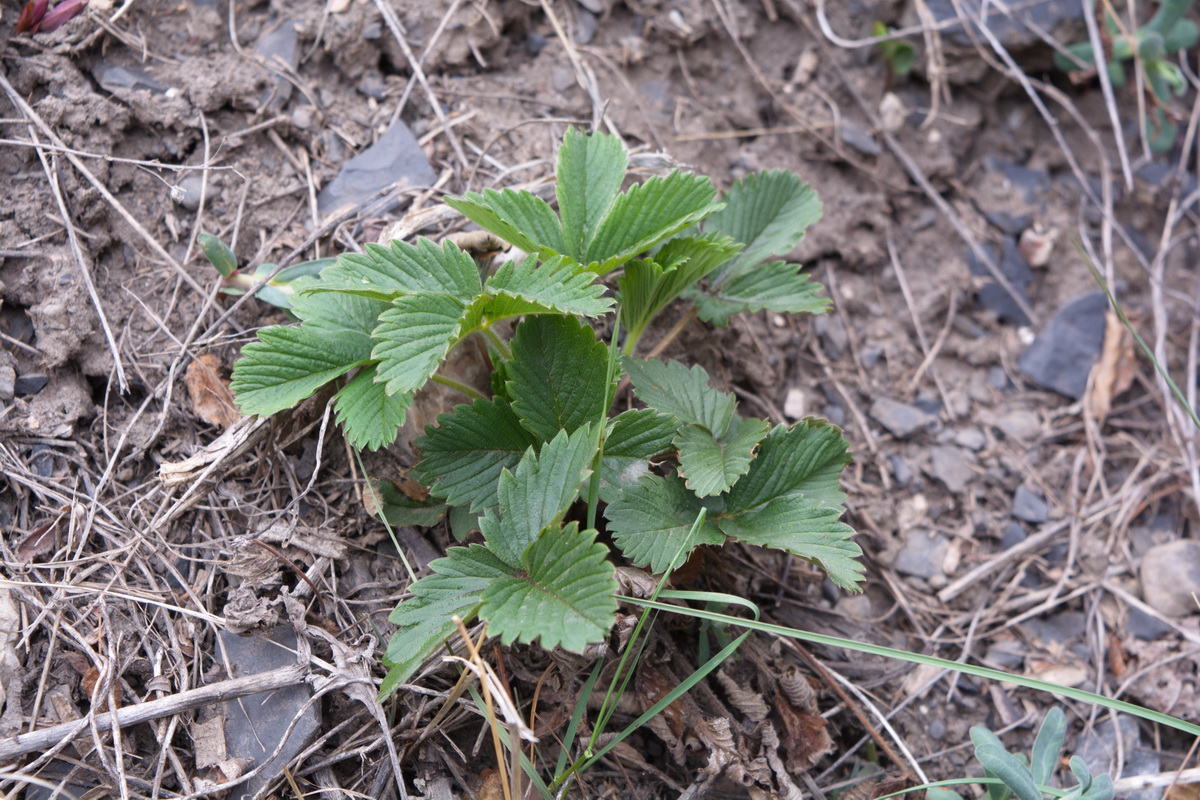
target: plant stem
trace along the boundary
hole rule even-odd
[[[470,386],[442,375],[435,374],[432,378],[432,380],[448,387],[465,395],[473,400],[480,399],[486,399],[484,395]]]
[[[506,342],[501,339],[489,325],[480,329],[480,331],[500,354],[505,361],[512,360],[512,354],[511,349]]]

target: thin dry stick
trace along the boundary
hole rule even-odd
[[[923,354],[923,361],[908,383],[908,391],[915,391],[921,377],[928,370],[942,399],[943,404],[948,413],[953,413],[948,393],[937,370],[931,368],[937,351],[930,348],[923,324],[919,315],[905,269],[896,249],[890,224],[885,228],[886,244],[891,262],[893,266]],[[953,302],[949,313],[953,316]]]
[[[204,706],[287,687],[301,683],[309,673],[308,666],[297,664],[265,672],[227,680],[194,689],[184,691],[168,697],[122,708],[116,712],[97,714],[94,718],[65,723],[0,740],[0,762],[5,762],[23,755],[52,747],[64,740],[71,741],[90,727],[99,732],[109,731],[115,726],[125,727],[150,721]]]
[[[1100,83],[1114,138],[1117,145],[1119,157],[1127,191],[1133,189],[1133,178],[1123,132],[1120,115],[1108,70],[1102,67],[1096,70]],[[1104,53],[1104,48],[1095,13],[1091,13],[1085,6],[1084,15],[1094,54]]]
[[[43,151],[39,148],[36,152],[45,172],[68,234],[68,239],[77,262],[83,280],[99,320],[112,356],[119,387],[122,394],[128,393],[128,384],[118,348],[92,278],[87,258],[79,243],[70,213],[66,206],[57,177],[57,172],[51,165]],[[37,142],[36,134],[30,124],[30,138]]]
[[[423,51],[418,59],[418,63],[423,64],[436,45],[447,26],[451,18],[456,12],[462,0],[453,0],[427,42]],[[394,125],[404,111],[415,83],[408,80],[399,100],[397,106],[392,115],[390,123]]]
[[[68,159],[83,176],[134,230],[159,257],[174,270],[202,297],[205,293],[204,289],[184,268],[137,220],[83,163],[81,159],[70,152],[63,141],[25,101],[9,82],[4,72],[0,70],[0,87],[4,90],[12,104],[29,120],[33,122],[52,143],[63,150]]]
[[[421,86],[436,117],[445,129],[445,134],[464,171],[468,168],[468,161],[457,137],[449,125],[440,101],[430,86],[421,64],[412,51],[407,41],[404,30],[388,0],[373,0],[405,56],[415,77]]]

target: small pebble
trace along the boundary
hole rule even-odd
[[[973,451],[979,451],[983,449],[986,444],[986,436],[979,428],[973,427],[967,427],[960,430],[955,434],[954,441],[959,445]]]
[[[184,208],[190,211],[196,211],[200,206],[203,184],[203,176],[198,173],[193,173],[184,177],[172,190],[172,198]]]
[[[1008,438],[1023,442],[1030,442],[1040,437],[1042,429],[1042,424],[1038,415],[1030,410],[1019,409],[1004,414],[995,420],[995,424]]]
[[[1047,502],[1041,494],[1029,489],[1024,486],[1019,486],[1015,493],[1011,511],[1012,516],[1016,518],[1032,524],[1040,524],[1045,522],[1049,516]]]
[[[854,123],[843,120],[839,128],[839,134],[842,141],[853,149],[867,156],[874,157],[882,154],[882,149],[875,139],[868,131]]]
[[[898,487],[902,488],[906,487],[912,482],[913,476],[912,470],[903,458],[896,454],[892,454],[888,456],[892,471],[893,477]]]
[[[945,535],[922,529],[912,529],[907,534],[904,547],[898,552],[893,566],[897,572],[928,580],[937,576],[945,577],[941,568],[950,545],[949,539]]]
[[[41,391],[48,383],[48,376],[40,374],[28,374],[16,378],[13,383],[13,395],[17,397],[22,397],[35,395]]]
[[[902,439],[907,438],[919,432],[929,430],[936,422],[936,417],[930,415],[921,409],[886,397],[878,397],[868,411],[872,417],[889,431],[892,435]]]
[[[1015,521],[1010,521],[1005,527],[1001,534],[1000,543],[1002,549],[1007,550],[1019,544],[1028,538],[1028,534],[1023,526],[1019,523]]]
[[[1200,613],[1200,608],[1194,595],[1200,594],[1200,542],[1192,540],[1179,540],[1151,548],[1143,555],[1140,573],[1143,597],[1147,604],[1167,617],[1181,617],[1191,614]]]
[[[954,493],[962,492],[973,475],[970,465],[972,459],[967,452],[958,447],[950,446],[937,446],[931,449],[931,460],[930,475],[944,484],[948,490]]]
[[[935,718],[930,721],[927,731],[930,737],[938,742],[944,738],[946,731],[945,723],[939,718]]]
[[[1130,607],[1125,627],[1128,633],[1143,641],[1153,641],[1172,632],[1171,627],[1156,617],[1135,607]]]
[[[787,392],[783,407],[783,413],[789,419],[794,420],[798,420],[802,418],[806,415],[808,406],[808,401],[806,393],[802,390],[797,388],[791,388]]]

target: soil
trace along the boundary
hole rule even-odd
[[[443,194],[547,179],[566,126],[598,127],[712,177],[721,189],[757,169],[792,169],[817,189],[825,214],[791,257],[808,265],[835,305],[826,317],[744,316],[723,329],[692,322],[663,354],[702,365],[752,413],[783,423],[813,413],[843,426],[856,458],[843,481],[870,575],[865,595],[843,596],[814,569],[766,551],[736,548],[702,554],[675,584],[742,594],[780,624],[989,665],[1111,694],[1187,719],[1200,719],[1200,615],[1169,616],[1143,601],[1141,556],[1155,546],[1195,538],[1199,484],[1194,435],[1150,364],[1102,311],[1062,334],[1050,319],[1095,286],[1080,252],[1088,252],[1176,379],[1196,374],[1194,91],[1176,100],[1181,142],[1169,153],[1144,148],[1134,87],[1118,88],[1110,105],[1096,80],[1074,84],[1049,69],[1050,44],[1087,37],[1082,20],[1066,13],[1034,28],[1011,24],[989,42],[971,21],[949,28],[941,3],[901,0],[806,4],[790,0],[562,0],[551,2],[424,0],[396,5],[394,28],[380,0],[92,3],[84,14],[53,33],[17,35],[15,5],[0,20],[0,175],[7,175],[0,210],[0,704],[0,752],[7,738],[248,674],[225,658],[224,636],[287,629],[298,652],[325,665],[309,746],[253,786],[276,796],[501,797],[487,727],[467,702],[437,714],[455,680],[437,663],[380,709],[373,701],[390,610],[404,594],[408,575],[387,532],[363,506],[361,473],[401,479],[413,456],[405,442],[359,461],[347,452],[320,397],[265,424],[237,418],[223,379],[255,329],[287,319],[270,304],[218,293],[219,277],[195,244],[197,232],[217,234],[249,269],[359,250],[401,220],[434,219],[407,232],[441,238],[463,222],[435,211]],[[861,800],[924,780],[982,774],[970,757],[970,726],[1004,729],[1008,746],[1026,750],[1046,709],[1062,702],[1069,716],[1068,753],[1103,739],[1095,708],[976,679],[764,636],[581,778],[574,797],[821,796],[844,787]],[[3,791],[59,784],[125,798],[220,794],[256,764],[226,746],[216,705],[12,756]],[[537,733],[550,742],[562,733],[592,662],[523,646],[492,650],[519,699],[538,695]],[[320,191],[399,119],[408,125],[432,171],[329,208]],[[656,630],[619,726],[697,667],[696,630],[671,622]],[[1166,772],[1189,766],[1187,742],[1166,729],[1135,725],[1118,769]],[[897,77],[868,37],[873,21],[917,28],[915,73]],[[453,540],[444,526],[395,530],[416,570]],[[1036,381],[1024,355],[1036,337],[1067,360]],[[1073,397],[1045,388],[1074,368],[1085,376]],[[380,723],[390,726],[404,780],[399,789]],[[1025,294],[1024,310],[994,278],[988,260]],[[660,340],[685,311],[669,312],[645,341]],[[919,420],[905,430],[888,411]]]

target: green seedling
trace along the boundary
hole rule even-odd
[[[914,48],[910,43],[899,40],[880,41],[877,46],[892,76],[898,78],[905,77],[910,74],[915,62],[916,53]],[[876,21],[872,29],[872,36],[877,37],[886,36],[893,32],[881,21]]]
[[[1169,60],[1170,56],[1194,46],[1200,37],[1198,26],[1184,16],[1194,0],[1163,0],[1151,20],[1131,34],[1127,34],[1111,12],[1105,12],[1104,19],[1106,35],[1111,44],[1106,65],[1109,77],[1114,86],[1123,86],[1127,81],[1126,62],[1136,59],[1141,62],[1151,97],[1154,103],[1144,124],[1151,147],[1160,152],[1171,150],[1177,134],[1177,126],[1169,112],[1172,98],[1185,93],[1187,82],[1178,66]],[[1066,53],[1059,52],[1053,57],[1056,67],[1066,73],[1089,73],[1097,68],[1098,60],[1091,41],[1082,41],[1069,46]]]
[[[1047,796],[1063,800],[1112,800],[1115,786],[1108,775],[1093,776],[1084,760],[1078,756],[1072,756],[1067,764],[1078,785],[1065,791],[1048,786],[1058,764],[1066,729],[1065,716],[1061,708],[1053,707],[1047,715],[1040,728],[1029,756],[1011,754],[1003,746],[999,738],[987,728],[976,726],[970,732],[976,758],[983,767],[987,781],[987,800],[1010,800],[1014,795],[1020,800],[1043,800]],[[933,786],[927,789],[927,800],[964,800],[958,792],[944,786]]]
[[[395,242],[342,256],[318,275],[292,281],[291,309],[301,324],[265,328],[234,367],[232,385],[238,404],[247,414],[268,415],[292,407],[336,380],[335,415],[354,447],[377,449],[395,441],[416,392],[432,380],[457,389],[470,401],[441,416],[415,443],[423,457],[413,472],[430,490],[428,521],[448,507],[450,518],[481,529],[484,543],[449,549],[390,616],[399,629],[387,649],[383,696],[403,682],[456,630],[453,618],[482,619],[503,643],[533,642],[578,652],[607,638],[617,606],[614,560],[662,573],[697,546],[736,541],[783,550],[823,567],[837,585],[856,591],[863,571],[852,529],[841,521],[845,498],[837,483],[849,456],[840,429],[813,418],[786,426],[740,415],[734,395],[713,388],[703,368],[633,356],[654,315],[679,297],[693,303],[698,317],[722,326],[738,311],[825,312],[828,302],[798,265],[776,258],[791,251],[822,211],[813,190],[788,171],[759,173],[738,182],[720,199],[709,178],[678,170],[624,190],[628,153],[616,137],[571,130],[557,155],[557,211],[533,193],[509,190],[447,198],[448,205],[529,256],[505,262],[490,274],[452,242]],[[491,355],[494,374],[488,387],[470,387],[441,372],[448,353],[470,337],[482,337]],[[618,384],[624,377],[646,407],[611,413]],[[612,550],[597,538],[603,528],[616,544]]]
[[[217,237],[206,233],[197,235],[197,242],[206,257],[222,276],[222,293],[239,296],[251,290],[276,270],[276,263],[262,263],[252,273],[238,269],[236,257],[229,247]],[[297,279],[314,277],[327,267],[335,263],[335,258],[324,258],[304,262],[282,269],[256,291],[255,295],[258,299],[280,308],[290,309]]]

